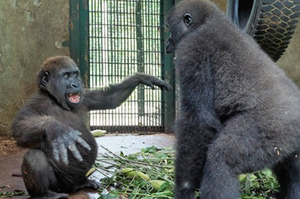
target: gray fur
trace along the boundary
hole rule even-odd
[[[300,94],[298,89],[295,85],[285,74],[260,48],[252,38],[233,25],[217,7],[208,1],[200,0],[187,0],[179,3],[171,10],[166,23],[172,35],[168,42],[167,51],[171,52],[175,49],[175,66],[179,78],[180,98],[180,107],[175,129],[177,138],[176,177],[176,199],[183,199],[197,198],[194,193],[200,186],[200,199],[236,199],[240,196],[237,175],[248,172],[253,172],[265,168],[271,168],[276,174],[281,185],[281,191],[277,198],[300,199],[300,162],[299,158],[300,136]],[[193,18],[193,23],[188,28],[184,23],[183,15],[188,12]]]

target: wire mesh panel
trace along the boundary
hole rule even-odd
[[[139,72],[150,74],[161,78],[161,27],[161,0],[89,0],[89,37],[90,89],[97,88],[110,84],[116,83],[121,81],[129,75]],[[132,94],[126,102],[116,109],[100,111],[92,111],[90,114],[90,125],[92,130],[97,128],[104,129],[110,132],[163,132],[163,128],[162,117],[163,113],[162,108],[162,94],[160,89],[153,90],[148,87],[140,85]]]

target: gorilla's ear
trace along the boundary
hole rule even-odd
[[[42,75],[41,79],[41,83],[40,81],[41,85],[46,86],[49,82],[50,73],[47,71]]]
[[[193,22],[193,18],[192,18],[191,14],[187,13],[185,13],[183,19],[184,22],[187,27],[191,26]]]

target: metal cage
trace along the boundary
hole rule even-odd
[[[137,72],[141,72],[153,75],[163,79],[170,80],[172,76],[171,72],[165,73],[171,70],[170,67],[166,71],[164,48],[164,18],[165,2],[162,0],[93,0],[83,1],[78,0],[78,4],[71,2],[71,13],[73,13],[71,28],[71,33],[74,32],[71,38],[71,56],[78,56],[78,61],[85,83],[91,89],[95,89],[122,81],[126,77]],[[155,132],[162,132],[166,131],[165,126],[166,115],[175,115],[171,104],[166,105],[166,101],[173,103],[173,99],[166,98],[167,95],[158,88],[155,91],[148,87],[140,85],[132,94],[126,102],[116,109],[90,112],[90,125],[91,129],[102,129],[111,132],[127,133],[138,132],[142,133]],[[79,43],[76,43],[76,37],[79,37]],[[166,106],[170,109],[166,114]]]

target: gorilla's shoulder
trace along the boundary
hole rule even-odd
[[[37,93],[28,100],[21,111],[22,112],[32,114],[30,113],[38,114],[42,114],[48,111],[45,110],[47,110],[54,107],[57,104],[48,97],[48,96],[43,94]]]

